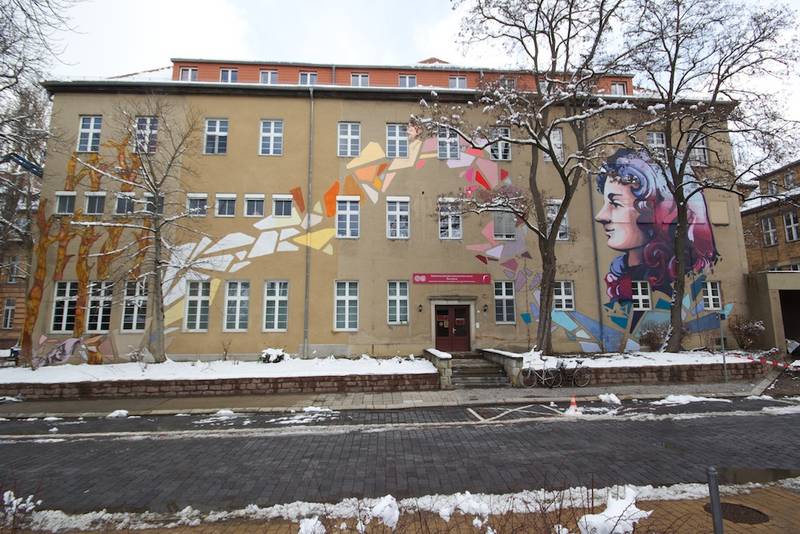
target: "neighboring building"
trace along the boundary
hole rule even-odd
[[[0,272],[0,310],[2,314],[0,318],[0,349],[11,348],[19,343],[25,317],[26,287],[29,264],[29,252],[21,241],[7,241],[4,247]]]
[[[742,224],[744,229],[748,263],[750,268],[749,286],[752,316],[765,322],[765,345],[778,347],[782,351],[786,349],[786,338],[800,341],[800,212],[800,159],[759,177],[757,188],[741,207]]]
[[[81,158],[114,163],[120,144],[111,121],[120,102],[143,101],[155,94],[174,104],[199,110],[203,118],[202,150],[191,160],[193,175],[186,179],[185,205],[198,213],[190,222],[209,236],[188,238],[176,261],[206,260],[196,274],[175,270],[165,288],[168,351],[173,358],[217,357],[228,342],[231,355],[254,355],[267,346],[310,354],[406,354],[434,346],[451,352],[486,347],[527,348],[534,345],[539,303],[536,238],[508,215],[463,216],[447,210],[444,199],[460,189],[489,189],[514,182],[525,188],[531,152],[502,144],[482,150],[469,148],[444,130],[438,138],[417,139],[407,125],[410,114],[419,112],[419,101],[435,90],[444,102],[467,102],[480,82],[497,80],[533,91],[537,82],[525,72],[455,67],[438,61],[402,67],[240,62],[175,59],[172,81],[51,81],[44,84],[53,97],[53,127],[72,139]],[[560,267],[555,296],[555,350],[589,352],[637,349],[639,332],[650,323],[667,321],[671,302],[664,289],[669,277],[668,238],[655,243],[653,224],[644,218],[618,223],[613,199],[604,198],[595,181],[579,186],[557,243]],[[108,287],[109,267],[87,257],[90,251],[113,250],[116,238],[103,229],[78,235],[68,224],[72,217],[113,219],[125,214],[123,195],[89,173],[80,174],[67,154],[49,151],[42,198],[46,200],[47,237],[53,242],[35,259],[47,274],[30,282],[41,298],[32,340],[42,335],[56,342],[84,332],[96,338],[104,357],[142,345],[147,316],[147,292],[131,280]],[[693,345],[713,344],[719,337],[719,310],[744,310],[744,248],[737,199],[718,191],[708,192],[693,220],[721,258],[712,269],[691,278],[683,304]],[[633,78],[620,76],[601,80],[600,90],[608,99],[629,97]],[[543,184],[557,187],[551,163],[542,160]],[[707,147],[731,162],[727,142]],[[656,182],[665,178],[646,166],[644,179]],[[615,242],[626,236],[638,243],[633,251]],[[565,130],[560,140],[566,152],[575,142]],[[647,263],[633,266],[634,253]]]

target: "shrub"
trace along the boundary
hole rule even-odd
[[[661,350],[670,332],[670,326],[669,322],[652,322],[644,325],[640,332],[639,341],[640,345],[644,346],[653,352]]]
[[[747,319],[740,315],[733,315],[728,322],[728,328],[740,348],[746,350],[751,348],[765,330],[764,322]]]

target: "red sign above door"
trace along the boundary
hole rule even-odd
[[[412,279],[414,284],[491,284],[491,277],[489,274],[457,273],[414,273]]]

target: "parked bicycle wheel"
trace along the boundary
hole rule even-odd
[[[561,381],[561,375],[559,371],[554,369],[545,369],[542,373],[542,385],[546,387],[551,388],[555,387],[556,381]]]
[[[591,379],[591,372],[589,368],[581,367],[576,369],[573,375],[573,384],[577,387],[585,387],[590,383]]]
[[[536,382],[536,376],[535,371],[531,368],[524,368],[520,370],[520,374],[521,382],[524,386],[529,387],[534,386]]]

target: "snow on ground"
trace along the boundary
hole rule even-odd
[[[449,353],[433,348],[427,348],[426,351],[438,358],[443,359],[452,359],[452,355]]]
[[[598,395],[599,400],[605,403],[619,405],[621,405],[621,401],[616,395],[612,393],[602,394]]]
[[[126,418],[129,416],[129,412],[126,410],[120,409],[118,409],[113,411],[106,416],[106,418]]]
[[[637,508],[635,504],[636,500],[636,491],[634,487],[625,486],[621,497],[608,496],[606,510],[597,514],[586,514],[578,520],[578,528],[582,534],[626,534],[634,531],[637,522],[648,517],[651,513]]]
[[[683,405],[698,402],[724,402],[729,403],[733,401],[727,399],[717,398],[699,397],[691,395],[668,395],[668,396],[660,400],[649,402],[653,405],[668,405],[672,406],[677,405]]]
[[[301,359],[288,357],[279,363],[268,363],[232,361],[182,362],[169,361],[157,364],[142,365],[138,363],[91,365],[85,364],[42,367],[34,371],[29,368],[0,368],[0,383],[47,383],[70,382],[97,382],[131,380],[203,380],[216,379],[367,375],[420,374],[438,372],[428,360],[405,358],[376,359],[365,355],[358,359],[336,358]]]

